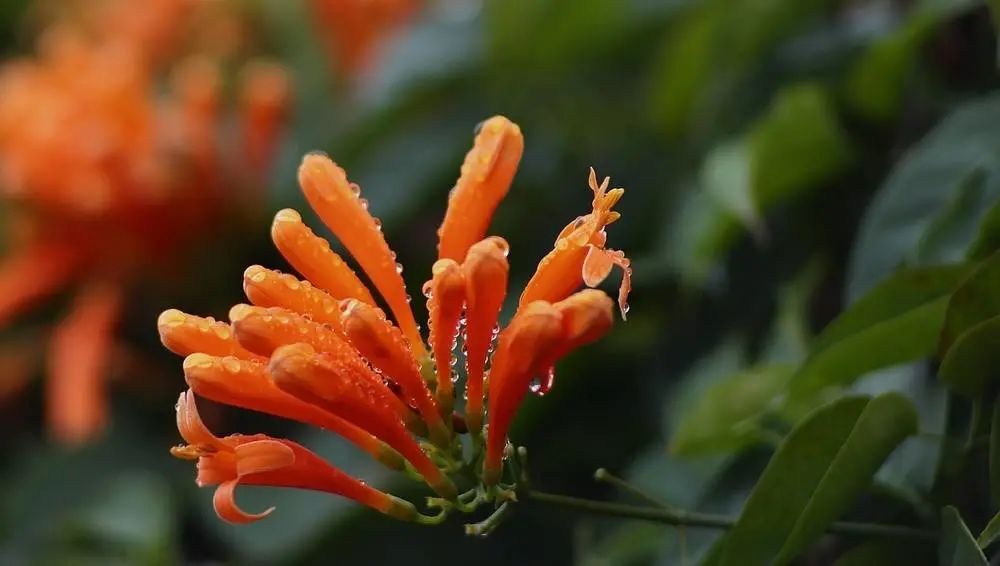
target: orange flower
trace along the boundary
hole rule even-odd
[[[243,285],[251,304],[232,307],[229,325],[168,310],[160,319],[160,334],[166,347],[185,356],[185,376],[193,392],[223,403],[292,419],[338,432],[386,464],[396,466],[398,457],[442,498],[432,505],[469,512],[477,503],[499,497],[507,432],[527,392],[543,393],[552,385],[554,364],[570,351],[601,338],[612,326],[613,302],[602,290],[575,291],[583,283],[596,286],[616,264],[626,271],[619,297],[623,306],[628,295],[628,261],[621,252],[605,250],[605,226],[619,217],[611,209],[624,191],[597,184],[592,171],[593,211],[562,231],[555,249],[541,264],[509,325],[500,333],[498,321],[506,294],[509,246],[501,237],[485,237],[494,210],[510,185],[524,146],[519,128],[504,117],[492,117],[482,125],[464,164],[439,233],[439,256],[423,289],[429,312],[427,344],[414,318],[398,264],[358,188],[334,162],[319,153],[306,156],[298,173],[302,190],[321,220],[340,240],[373,284],[375,293],[366,288],[352,269],[303,223],[300,214],[287,209],[277,213],[271,233],[278,250],[308,281],[254,265],[245,272]],[[459,339],[465,341],[466,399],[464,415],[454,414],[456,372],[453,353]],[[448,474],[473,467],[482,483],[460,496]],[[460,432],[469,431],[475,454],[486,448],[481,469],[478,457],[467,463]],[[275,481],[269,484],[323,490],[311,484]],[[436,517],[395,515],[408,520],[434,523]],[[230,506],[216,504],[221,517],[232,518]],[[392,318],[375,305],[380,298],[388,305]],[[481,432],[486,419],[489,423],[485,440]],[[239,477],[228,472],[222,483]],[[242,521],[261,517],[240,515]]]
[[[239,484],[249,485],[302,488],[326,492],[346,497],[386,514],[402,519],[412,519],[418,514],[412,504],[377,490],[331,466],[313,452],[291,441],[274,439],[265,435],[216,437],[205,426],[198,413],[193,393],[189,391],[181,394],[177,404],[177,422],[179,431],[187,444],[172,449],[171,453],[180,458],[197,460],[199,486],[218,485],[213,501],[216,512],[222,518],[233,523],[246,523],[261,519],[274,511],[273,507],[260,513],[250,514],[240,510],[235,501],[235,489]]]
[[[339,70],[347,77],[353,77],[367,69],[378,55],[379,48],[410,20],[418,7],[417,0],[309,0],[332,61],[336,61]]]
[[[41,37],[37,56],[4,64],[0,73],[0,194],[16,214],[10,235],[12,250],[0,264],[0,323],[7,323],[39,301],[74,286],[82,289],[70,312],[53,332],[47,389],[47,416],[52,434],[61,441],[82,442],[99,432],[106,417],[103,389],[120,304],[128,286],[150,273],[177,273],[182,252],[209,235],[228,201],[249,202],[255,198],[232,199],[225,190],[228,186],[261,187],[283,122],[288,99],[288,80],[282,68],[261,62],[248,67],[243,79],[234,140],[225,139],[227,116],[218,61],[197,56],[178,63],[171,76],[169,97],[160,92],[160,74],[146,51],[148,39],[168,33],[142,27],[155,24],[172,27],[196,4],[188,0],[157,1],[154,12],[168,18],[119,22],[124,33],[96,40],[87,31],[65,25],[53,27]],[[125,12],[151,13],[114,1]],[[242,154],[228,154],[223,147],[237,146]]]

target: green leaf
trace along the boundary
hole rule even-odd
[[[995,503],[1000,502],[1000,395],[994,400],[991,418],[989,453],[988,455],[990,487],[991,494]],[[978,402],[985,402],[985,399]],[[1000,529],[1000,525],[996,528]]]
[[[787,564],[803,549],[819,537],[827,526],[845,513],[864,491],[881,464],[904,438],[916,432],[917,416],[911,404],[899,394],[889,393],[873,398],[859,396],[842,398],[817,410],[794,429],[779,447],[751,494],[736,524],[727,537],[720,566]]]
[[[744,226],[760,237],[763,229],[751,181],[751,167],[749,151],[743,143],[730,142],[717,147],[707,156],[701,171],[701,183],[708,195],[725,211],[737,218]]]
[[[961,335],[975,326],[995,316],[1000,315],[1000,253],[997,253],[978,266],[957,288],[949,300],[947,312],[942,329],[938,350],[939,356],[943,356]]]
[[[710,387],[684,414],[671,440],[672,453],[683,456],[691,456],[722,452],[733,452],[738,451],[760,439],[757,421],[780,394],[794,370],[793,366],[779,365],[770,365],[745,370],[732,375]]]
[[[956,508],[947,505],[942,512],[942,535],[938,552],[939,563],[943,566],[989,566],[986,559]]]
[[[1000,512],[989,521],[989,522],[977,539],[977,543],[981,549],[985,549],[999,539],[1000,539]],[[991,468],[991,474],[993,473]]]
[[[957,339],[948,351],[941,363],[938,372],[941,379],[948,387],[960,393],[973,396],[983,394],[1000,376],[1000,315],[978,324]]]
[[[850,143],[838,120],[828,95],[818,84],[804,83],[787,87],[778,93],[767,112],[751,129],[747,142],[750,149],[754,198],[763,211],[810,188],[815,188],[842,171],[850,164],[852,156]]]
[[[964,264],[913,269],[900,272],[888,278],[828,325],[814,343],[810,356],[791,382],[793,396],[806,396],[826,387],[846,384],[873,370],[921,358],[933,353],[945,315],[949,295],[970,269]]]
[[[905,543],[880,541],[859,545],[846,552],[837,559],[833,566],[883,566],[889,564],[904,564],[908,566],[931,565],[933,562],[923,545],[910,542]]]
[[[949,115],[902,159],[879,190],[862,221],[849,267],[847,296],[852,299],[859,297],[902,265],[922,265],[963,260],[976,235],[974,227],[979,226],[990,207],[1000,196],[1000,95],[962,105]],[[929,234],[945,234],[947,238],[929,245]],[[982,176],[981,182],[974,182],[977,176]]]
[[[1000,200],[996,200],[992,205],[980,221],[975,239],[969,248],[967,254],[968,259],[975,260],[984,259],[994,252],[1000,251]]]

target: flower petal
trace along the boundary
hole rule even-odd
[[[278,387],[300,399],[323,408],[361,427],[393,447],[421,473],[431,487],[444,497],[453,498],[456,492],[453,484],[426,455],[408,433],[399,417],[389,406],[388,399],[393,396],[387,388],[378,388],[376,384],[352,378],[335,357],[318,353],[308,345],[297,344],[281,347],[272,354],[270,369],[273,379]]]
[[[441,413],[447,417],[451,414],[454,401],[452,366],[454,359],[454,350],[465,303],[465,280],[461,267],[454,260],[444,259],[436,261],[432,268],[432,279],[425,284],[424,289],[427,300],[429,335],[429,340],[436,368],[436,397],[441,408]]]
[[[271,472],[295,465],[296,459],[293,450],[281,442],[270,439],[263,439],[237,445],[234,449],[237,460],[237,473],[238,477],[259,473]]]
[[[380,309],[353,299],[347,299],[341,303],[341,325],[346,336],[361,355],[387,379],[399,387],[408,401],[416,407],[427,424],[432,438],[441,447],[450,446],[450,435],[436,404],[421,375],[418,363],[413,357],[400,330],[389,322]]]
[[[389,306],[399,326],[408,340],[416,358],[422,359],[426,354],[422,339],[409,303],[409,299],[394,252],[390,250],[379,225],[367,210],[367,205],[359,196],[360,190],[348,180],[345,172],[327,157],[319,154],[311,154],[306,156],[299,170],[299,181],[306,198],[327,227],[332,231],[358,262]]]
[[[470,247],[485,236],[495,210],[508,191],[519,164],[524,148],[524,141],[519,127],[503,116],[495,116],[482,123],[476,136],[473,147],[468,153],[461,168],[461,175],[450,195],[447,210],[439,231],[439,258],[462,261]]]
[[[276,387],[263,364],[230,357],[215,357],[204,354],[193,354],[184,360],[185,378],[192,391],[203,397],[219,403],[272,415],[316,426],[334,432],[360,448],[389,467],[397,469],[402,467],[401,457],[384,443],[360,428],[320,408],[295,398]]]
[[[350,346],[345,341],[338,333],[340,326],[332,327],[311,320],[300,314],[277,307],[268,308],[239,304],[231,308],[229,315],[238,342],[247,349],[262,356],[269,356],[278,346],[300,342],[307,343],[321,351],[333,351]]]
[[[484,376],[488,353],[497,334],[497,323],[506,295],[509,267],[506,257],[509,250],[507,242],[497,237],[491,237],[471,246],[462,267],[465,274],[467,302],[466,317],[467,321],[465,341],[467,378],[466,391],[466,420],[470,431],[480,431],[483,420],[483,390]]]
[[[246,350],[236,341],[231,326],[226,323],[185,313],[176,309],[168,309],[159,316],[157,325],[161,341],[168,350],[179,355],[186,356],[196,352],[200,352],[215,356],[234,356],[244,359],[255,359],[262,360],[263,358]]]
[[[0,266],[0,324],[6,324],[12,318],[41,299],[56,292],[68,282],[80,265],[82,258],[80,253],[74,249],[70,242],[37,244],[18,251],[8,256]]]
[[[317,322],[339,327],[339,309],[337,301],[327,293],[315,287],[307,281],[301,281],[292,275],[284,274],[258,266],[251,266],[244,273],[244,291],[251,303],[260,307],[279,307],[308,316]]]
[[[78,297],[69,316],[58,327],[53,338],[49,378],[46,382],[47,416],[51,432],[62,442],[79,443],[91,438],[101,430],[108,416],[104,387],[106,366],[113,343],[113,331],[117,321],[121,305],[120,291],[117,287],[101,284],[85,291]]]
[[[559,347],[563,334],[561,313],[552,305],[542,300],[529,305],[512,320],[510,324],[500,335],[490,374],[489,391],[489,413],[490,420],[487,437],[487,450],[484,462],[484,481],[490,486],[499,480],[504,447],[513,418],[528,390],[531,379],[548,370],[553,353]]]
[[[333,252],[328,241],[315,235],[302,221],[301,215],[291,209],[283,209],[276,214],[271,229],[272,240],[281,253],[295,269],[316,286],[326,291],[338,299],[355,298],[371,304],[375,301],[366,287],[340,256]]]
[[[215,492],[213,498],[213,506],[218,516],[222,519],[230,523],[237,524],[246,524],[258,521],[270,515],[275,509],[275,507],[271,507],[260,513],[252,514],[244,512],[235,502],[235,490],[239,483],[239,479],[235,479],[219,484]]]
[[[277,64],[258,61],[248,65],[243,74],[240,100],[242,149],[244,160],[255,175],[255,180],[258,185],[264,182],[275,153],[275,149],[287,117],[291,94],[290,77],[285,69]]]

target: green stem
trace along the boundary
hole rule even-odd
[[[594,480],[605,482],[650,504],[660,508],[667,508],[669,507],[656,498],[648,494],[643,490],[612,474],[606,468],[600,468],[595,471],[594,476]]]
[[[526,494],[528,499],[557,506],[576,509],[587,513],[657,522],[670,525],[719,529],[732,529],[736,524],[736,518],[730,516],[659,508],[653,508],[584,499],[569,496],[532,491]],[[928,540],[936,540],[938,536],[937,532],[910,527],[868,523],[836,522],[828,526],[827,532],[851,535],[874,536]]]

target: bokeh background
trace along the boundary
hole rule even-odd
[[[184,385],[179,360],[159,346],[155,317],[169,306],[221,318],[241,298],[241,272],[250,263],[285,268],[268,239],[269,218],[279,207],[305,208],[294,178],[303,153],[325,150],[359,183],[404,265],[408,288],[416,296],[435,256],[435,231],[477,122],[498,113],[520,124],[527,143],[521,169],[490,230],[511,242],[512,289],[522,286],[566,222],[589,210],[588,166],[626,189],[619,222],[609,229],[609,246],[627,251],[635,271],[630,316],[603,341],[561,362],[556,387],[543,398],[530,398],[511,436],[530,449],[534,483],[548,491],[597,498],[619,497],[591,476],[599,466],[624,475],[672,504],[735,512],[768,458],[768,438],[711,434],[710,424],[679,425],[702,391],[743,368],[801,361],[810,338],[863,289],[902,262],[932,262],[962,254],[986,205],[964,187],[970,168],[911,173],[896,206],[868,207],[915,148],[951,164],[973,143],[1000,159],[1000,111],[979,100],[998,86],[996,41],[989,6],[970,0],[548,0],[544,1],[434,0],[395,2],[400,17],[368,16],[338,26],[317,15],[321,0],[204,0],[184,9],[215,13],[178,24],[182,38],[150,68],[150,98],[168,98],[173,68],[203,51],[222,61],[223,114],[238,107],[238,68],[263,56],[287,71],[290,91],[271,163],[254,183],[232,182],[207,218],[198,196],[169,205],[180,221],[163,229],[173,252],[132,255],[112,350],[100,387],[110,395],[109,421],[87,439],[66,442],[52,432],[48,395],[50,340],[85,280],[74,281],[6,318],[0,369],[0,562],[7,564],[151,564],[197,563],[326,564],[694,564],[713,533],[584,516],[534,503],[519,504],[515,517],[485,540],[464,537],[460,517],[434,529],[401,524],[326,495],[241,487],[240,502],[249,510],[278,507],[269,519],[243,528],[222,523],[211,510],[211,490],[197,490],[192,465],[168,456],[178,438],[172,407]],[[77,21],[104,0],[0,1],[0,49],[6,66],[42,59],[40,39],[58,22]],[[216,433],[269,431],[295,438],[376,485],[420,497],[330,435],[203,403]],[[9,186],[1,210],[7,258],[23,247],[17,227],[29,212]],[[355,45],[365,24],[379,30],[370,56],[347,60],[344,43]],[[931,144],[922,141],[949,113],[979,104]],[[51,156],[51,167],[72,185],[74,162]],[[237,139],[221,126],[216,142],[229,155]],[[124,28],[93,26],[87,31],[100,42]],[[111,246],[129,235],[102,240],[97,255],[118,258]],[[163,2],[126,2],[134,16]],[[808,564],[830,564],[837,548],[824,550]],[[88,234],[120,221],[114,217],[87,225]]]

